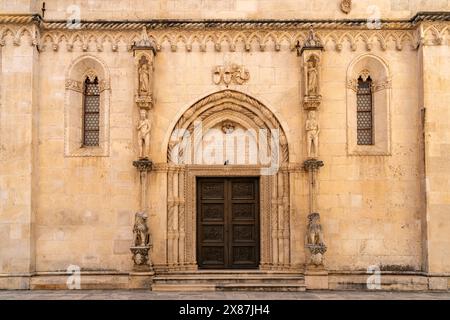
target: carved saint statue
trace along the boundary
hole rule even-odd
[[[319,139],[320,127],[318,122],[316,118],[316,112],[311,110],[308,114],[308,118],[306,122],[307,149],[309,159],[310,158],[316,158],[318,155],[319,143]]]
[[[150,88],[151,83],[150,82],[150,68],[148,63],[146,59],[142,59],[141,62],[139,69],[139,95],[147,95],[151,93]]]
[[[135,214],[135,224],[133,229],[134,239],[134,246],[137,247],[146,247],[148,246],[150,242],[149,231],[147,224],[147,219],[148,219],[147,215],[143,212],[139,212]]]
[[[323,246],[324,244],[322,227],[320,223],[320,215],[317,213],[313,213],[308,216],[309,222],[308,221],[307,232],[307,245],[312,245]]]
[[[309,60],[307,63],[307,94],[310,96],[316,96],[319,94],[318,81],[318,72],[316,64],[313,60]]]
[[[143,109],[140,112],[140,120],[139,124],[137,128],[138,132],[139,154],[140,159],[143,159],[148,158],[148,155],[150,143],[150,139],[151,123],[149,119],[148,120],[147,111]]]

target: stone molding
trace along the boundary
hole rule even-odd
[[[285,45],[294,52],[298,42],[303,43],[307,39],[308,29],[313,26],[319,38],[325,45],[332,43],[336,51],[341,51],[347,45],[353,51],[357,51],[359,42],[363,43],[367,51],[373,50],[377,44],[384,51],[392,44],[399,51],[408,46],[412,49],[416,49],[421,45],[448,45],[450,41],[450,13],[420,13],[410,20],[396,21],[383,21],[380,30],[368,30],[364,20],[320,21],[292,20],[244,20],[228,21],[224,20],[206,21],[175,20],[159,21],[138,21],[134,22],[114,21],[81,22],[81,29],[72,30],[66,28],[66,21],[43,21],[39,16],[7,15],[0,15],[0,47],[10,43],[18,47],[25,36],[30,40],[30,45],[38,46],[40,50],[49,50],[58,51],[62,46],[68,51],[79,50],[86,52],[103,52],[108,46],[112,52],[117,52],[121,48],[132,50],[133,45],[140,37],[140,30],[145,26],[149,31],[149,38],[155,45],[157,51],[167,50],[176,51],[183,48],[188,52],[192,51],[194,46],[199,46],[201,51],[211,50],[207,43],[212,42],[214,51],[228,50],[232,52],[242,48],[246,51],[265,50],[281,51]],[[7,40],[11,36],[13,41]]]

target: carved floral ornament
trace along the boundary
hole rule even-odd
[[[65,88],[66,90],[70,90],[78,92],[83,93],[84,87],[84,83],[81,81],[70,79],[66,79],[65,84]],[[107,81],[100,79],[99,82],[99,87],[100,93],[106,90],[110,90],[110,85]],[[87,76],[91,81],[95,80],[95,74],[90,75],[92,76],[87,75]],[[83,77],[84,80],[87,77]]]
[[[352,79],[348,81],[347,85],[347,89],[350,89],[357,93],[358,90],[358,81],[359,77],[361,77],[363,81],[367,81],[370,75],[370,71],[366,69],[365,69],[361,71],[356,79]],[[373,81],[372,84],[372,91],[373,93],[392,88],[392,81],[390,78],[383,81]]]
[[[344,14],[349,14],[351,12],[352,6],[352,1],[350,0],[341,0],[340,9],[341,7],[342,12],[346,13]]]

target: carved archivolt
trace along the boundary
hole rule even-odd
[[[272,129],[278,129],[280,135],[279,139],[280,143],[280,164],[287,164],[289,161],[289,153],[286,135],[279,122],[270,110],[257,100],[245,94],[236,91],[226,90],[211,95],[199,101],[186,111],[177,123],[172,133],[167,152],[167,159],[169,163],[176,163],[179,161],[173,158],[175,155],[173,151],[175,146],[180,144],[181,141],[180,132],[189,132],[193,137],[194,126],[196,121],[203,121],[218,113],[222,113],[228,110],[241,115],[249,120],[254,128],[265,129],[270,133]]]

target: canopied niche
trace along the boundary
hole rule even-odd
[[[75,60],[67,70],[65,82],[65,156],[70,157],[103,157],[109,155],[109,119],[110,97],[110,75],[105,63],[98,58],[91,55],[83,55]],[[99,86],[100,101],[99,110],[99,142],[98,146],[85,146],[83,143],[83,99],[86,79],[93,81],[97,79]]]
[[[289,150],[285,133],[278,120],[270,110],[257,100],[245,94],[230,90],[225,90],[208,96],[197,102],[182,115],[172,132],[168,147],[168,174],[167,178],[168,212],[168,236],[167,245],[168,251],[167,264],[170,271],[197,269],[196,250],[196,178],[201,177],[245,176],[260,177],[261,250],[260,255],[261,259],[260,268],[268,270],[282,270],[290,268],[290,197]]]
[[[355,59],[349,66],[347,74],[347,133],[348,153],[351,155],[390,155],[391,151],[391,142],[390,107],[392,83],[388,64],[381,58],[372,54],[364,54]],[[358,122],[357,118],[358,108],[358,82],[370,80],[370,85],[372,112],[373,137],[371,145],[358,145]]]

